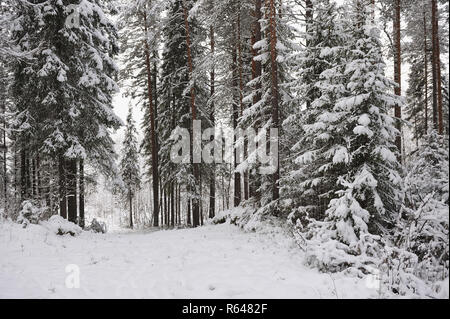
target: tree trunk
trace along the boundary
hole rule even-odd
[[[199,217],[200,219],[199,208],[200,210],[198,195],[197,186],[199,182],[199,170],[198,163],[192,163],[194,182],[194,198],[192,199],[193,227],[199,226]],[[191,50],[191,44],[190,31],[188,19],[188,11],[184,0],[182,1],[183,7],[183,11],[185,26],[186,37],[187,53],[189,76],[190,80],[194,79],[193,78],[193,64]],[[190,95],[192,122],[192,133],[194,128],[194,122],[197,118],[196,112],[195,97],[195,89],[193,84],[190,90]],[[193,159],[193,147],[191,147],[191,160]],[[191,133],[191,142],[193,138]],[[193,145],[192,141],[191,146]]]
[[[187,225],[190,226],[192,225],[191,220],[191,201],[188,197],[187,206]]]
[[[427,29],[426,12],[424,7],[423,16],[424,40],[424,85],[425,93],[424,102],[425,130],[424,135],[428,134],[428,54],[427,33]]]
[[[19,184],[19,160],[18,158],[19,156],[15,147],[13,151],[14,161],[14,197],[16,200],[19,194],[18,190]]]
[[[252,80],[260,79],[262,74],[262,66],[261,61],[255,59],[258,55],[258,51],[253,47],[257,42],[261,41],[262,37],[260,21],[262,17],[261,14],[261,8],[262,4],[261,0],[255,0],[255,6],[253,12],[252,34],[251,37],[252,49],[251,47],[252,59]],[[249,198],[255,197],[256,201],[259,201],[260,197],[258,190],[260,186],[260,181],[257,171],[252,177],[252,179],[249,184]],[[261,81],[256,81],[253,88],[256,92],[253,97],[253,105],[257,104],[261,99]],[[254,128],[254,130],[258,129],[256,122]]]
[[[3,170],[4,178],[3,182],[4,202],[4,213],[6,213],[8,200],[7,188],[8,188],[7,164],[7,158],[6,137],[6,107],[4,104],[3,113],[4,120],[3,125],[3,147],[4,145],[3,154]]]
[[[30,153],[28,152],[26,152],[25,163],[25,172],[26,192],[26,199],[30,199],[32,194],[32,175],[30,161]]]
[[[155,122],[155,111],[153,106],[152,87],[152,76],[151,72],[150,51],[149,44],[146,38],[145,43],[146,66],[147,72],[147,80],[148,98],[150,118],[151,134],[151,142],[152,164],[152,173],[153,195],[153,213],[154,217],[153,222],[153,226],[158,227],[159,225],[159,188],[158,181],[159,183],[158,162],[158,148],[156,135]],[[148,31],[147,18],[147,14],[148,13],[144,12],[144,17],[145,35]]]
[[[170,199],[171,221],[171,226],[174,227],[175,225],[175,218],[176,218],[174,201],[175,199],[174,193],[175,191],[175,185],[173,181],[171,184],[170,195]]]
[[[39,153],[36,156],[36,173],[37,191],[37,195],[38,193],[40,200],[42,197],[42,193],[43,193],[42,189],[41,172],[41,161]]]
[[[66,185],[67,181],[66,180],[66,164],[63,155],[59,156],[59,190],[60,212],[60,216],[64,218],[65,219],[67,219],[67,208]]]
[[[440,55],[439,32],[438,17],[437,0],[432,0],[432,27],[433,49],[433,61],[435,72],[436,73],[434,77],[435,82],[434,87],[435,91],[434,95],[435,95],[437,114],[437,122],[436,124],[439,134],[442,135],[444,130],[443,123],[443,104],[441,76]]]
[[[177,220],[177,225],[181,225],[182,221],[181,216],[181,186],[177,184],[177,197],[176,202]]]
[[[128,191],[129,203],[129,212],[130,224],[130,228],[133,229],[133,217],[132,200],[132,194],[131,190]]]
[[[402,93],[401,90],[401,14],[401,0],[396,0],[395,7],[395,18],[393,19],[394,27],[395,52],[394,63],[394,79],[397,85],[395,89],[395,94],[400,97]],[[401,162],[402,147],[401,132],[401,109],[400,105],[395,105],[395,117],[397,118],[396,127],[399,132],[396,137],[395,141],[399,154],[399,161]]]
[[[233,30],[234,35],[233,35],[232,56],[232,72],[233,102],[233,119],[232,117],[233,124],[233,128],[235,131],[238,125],[239,113],[239,106],[238,102],[240,98],[236,96],[236,93],[239,92],[238,76],[237,53],[238,42],[237,39],[238,27],[237,29],[237,22]],[[241,174],[235,171],[238,165],[238,156],[237,149],[235,148],[233,149],[234,161],[234,207],[239,207],[241,200]],[[237,139],[236,133],[234,136],[234,145],[236,145]]]
[[[209,218],[213,218],[215,215],[215,188],[216,170],[215,161],[212,164],[212,174],[209,187]],[[212,125],[215,125],[215,105],[214,101],[215,87],[215,67],[214,65],[215,61],[213,61],[213,65],[210,74],[210,89],[211,109],[211,113],[210,118]],[[215,44],[214,31],[212,24],[210,27],[210,45],[212,58],[214,59],[215,48]]]
[[[71,222],[76,223],[77,217],[77,159],[68,159],[67,162],[67,183],[68,197],[67,201],[68,205],[68,220]]]
[[[244,107],[243,99],[244,93],[243,70],[242,48],[241,37],[241,20],[240,7],[239,10],[237,20],[237,33],[238,59],[239,81],[239,93],[240,111],[240,115],[242,118]],[[244,192],[244,200],[248,200],[249,196],[248,189],[248,172],[246,169],[243,173]],[[244,136],[244,160],[248,157],[247,151],[247,140]]]
[[[84,160],[82,158],[79,163],[79,224],[81,228],[85,227],[85,189],[84,164]]]
[[[33,158],[31,161],[31,186],[32,195],[34,199],[37,198],[37,183],[36,164],[36,160]]]
[[[311,0],[305,0],[305,22],[306,24],[305,29],[307,38],[306,39],[306,49],[311,49],[312,44],[309,35],[313,22],[313,4]],[[311,89],[307,96],[306,103],[306,108],[310,110],[312,102],[314,100],[315,96],[314,91],[312,90]]]
[[[270,40],[271,71],[271,82],[272,104],[272,119],[273,127],[277,129],[279,128],[279,111],[278,76],[277,53],[277,36],[276,15],[275,0],[269,0],[269,18]],[[277,201],[279,198],[279,160],[278,158],[276,171],[273,175],[272,188],[272,200]]]

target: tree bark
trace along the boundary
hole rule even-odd
[[[85,226],[85,187],[84,166],[84,160],[80,158],[79,165],[79,226],[82,228],[86,227]]]
[[[26,199],[30,199],[32,194],[32,175],[30,161],[30,152],[26,152],[25,163],[25,172],[26,192]]]
[[[213,63],[212,68],[210,74],[210,89],[211,109],[211,113],[210,118],[212,125],[215,125],[215,105],[214,101],[215,87],[215,62],[214,58],[215,50],[215,44],[214,29],[212,25],[210,27],[210,46]],[[215,196],[216,169],[214,161],[212,164],[212,174],[209,187],[209,218],[213,218],[215,215]]]
[[[147,68],[147,89],[149,108],[150,117],[151,141],[152,165],[152,175],[153,197],[153,226],[158,227],[159,225],[159,190],[158,153],[158,149],[156,133],[155,122],[155,111],[153,106],[152,87],[152,76],[151,72],[150,51],[149,44],[147,38],[145,40],[146,70]],[[147,18],[147,14],[148,13],[144,12],[144,26],[146,37],[148,32]]]
[[[427,29],[426,12],[424,7],[423,16],[424,40],[424,87],[425,91],[424,104],[425,129],[424,134],[428,134],[428,54],[427,33]]]
[[[237,53],[238,42],[237,41],[237,31],[238,33],[237,23],[235,23],[233,30],[232,58],[232,72],[233,102],[233,113],[232,118],[233,128],[235,131],[238,125],[239,111],[239,97],[236,96],[236,93],[239,92],[238,76]],[[237,149],[233,148],[234,162],[234,207],[239,207],[241,200],[241,174],[238,172],[236,172],[238,158]],[[234,145],[236,145],[237,140],[236,133],[234,136]]]
[[[401,39],[401,0],[396,0],[395,7],[395,18],[393,19],[394,27],[395,50],[394,65],[394,78],[397,85],[395,89],[395,94],[400,97],[402,93],[401,88]],[[397,118],[396,127],[399,132],[396,137],[395,141],[399,154],[399,161],[401,162],[402,151],[401,128],[402,130],[401,121],[401,109],[400,105],[395,105],[395,117]]]
[[[32,189],[31,187],[33,199],[34,198],[37,198],[37,177],[36,170],[37,172],[36,165],[36,160],[33,158],[31,161],[31,181]]]
[[[279,104],[278,81],[277,49],[276,47],[277,43],[277,36],[276,32],[277,28],[276,21],[276,15],[275,0],[268,0],[269,4],[269,18],[270,46],[271,68],[271,74],[272,116],[272,123],[274,128],[279,129]],[[272,188],[272,200],[277,201],[279,198],[279,165],[277,165],[276,171],[273,175]],[[278,157],[277,164],[280,162]]]
[[[8,185],[7,164],[7,158],[6,137],[6,105],[3,105],[3,147],[4,145],[3,154],[3,170],[4,178],[3,182],[4,202],[4,214],[6,213],[8,200],[8,195],[7,191]]]
[[[309,49],[311,48],[311,41],[309,35],[313,21],[313,4],[311,0],[305,0],[305,19],[306,25],[305,27],[307,39],[306,37],[306,48]],[[306,101],[306,108],[309,109],[311,108],[311,105],[314,98],[314,92],[312,89],[308,94]]]
[[[238,52],[239,88],[240,115],[242,118],[244,107],[243,99],[244,93],[243,70],[242,48],[241,37],[241,17],[240,6],[237,19],[237,38]],[[249,196],[248,189],[248,172],[246,169],[243,173],[243,183],[244,187],[243,191],[245,200],[248,200]],[[244,160],[248,157],[247,151],[247,140],[244,136]]]
[[[38,193],[40,200],[42,197],[42,193],[43,193],[42,189],[41,170],[41,159],[39,153],[37,153],[36,158],[36,173],[37,191],[37,195]]]
[[[170,195],[170,201],[171,219],[171,226],[174,227],[175,225],[175,217],[176,219],[175,212],[175,207],[174,202],[175,198],[174,194],[175,190],[175,186],[174,182],[171,182]]]
[[[26,199],[27,191],[26,172],[26,153],[24,149],[21,149],[20,152],[20,171],[21,183],[20,181],[21,187],[20,186],[21,195],[21,201],[23,201]]]
[[[66,164],[63,155],[59,156],[59,196],[60,216],[67,220],[67,208],[66,185],[67,181],[66,180]]]
[[[199,182],[199,170],[198,163],[192,163],[194,181],[194,198],[192,198],[192,211],[193,227],[199,226],[199,220],[200,216],[199,212],[200,208],[198,196],[197,185]],[[186,35],[187,55],[189,75],[190,80],[194,79],[193,78],[193,65],[191,49],[190,26],[189,28],[188,13],[187,8],[184,0],[182,1]],[[193,84],[190,90],[191,113],[192,117],[192,132],[193,134],[193,130],[194,122],[197,118],[195,100],[195,88]],[[191,147],[191,161],[193,158],[193,147]],[[192,134],[191,133],[191,141],[192,139]],[[193,145],[193,143],[190,144]]]
[[[433,46],[433,62],[435,65],[435,71],[436,73],[434,77],[435,81],[434,87],[435,91],[436,100],[437,118],[437,122],[436,124],[439,134],[442,135],[444,130],[443,123],[443,104],[441,76],[440,54],[439,33],[437,1],[432,0],[432,24]]]
[[[131,190],[128,191],[129,205],[129,213],[130,223],[130,227],[132,230],[134,226],[133,223],[133,217],[132,200],[132,194]]]
[[[68,182],[67,183],[68,197],[67,201],[68,207],[68,220],[71,222],[76,223],[77,217],[77,163],[77,159],[68,159],[67,162],[67,172],[68,170],[67,178]]]
[[[252,56],[252,81],[254,81],[261,78],[262,72],[262,66],[261,61],[257,60],[258,52],[254,47],[257,42],[261,41],[262,37],[260,21],[262,17],[261,12],[262,0],[255,0],[255,6],[252,14],[253,14],[252,32],[251,39],[252,46],[251,50]],[[249,184],[249,198],[255,197],[256,201],[259,201],[260,197],[258,190],[260,185],[259,177],[257,171],[252,177],[252,179]],[[253,97],[253,105],[257,104],[261,99],[261,81],[256,81],[253,88],[256,92]],[[254,128],[256,131],[258,123],[255,123]]]

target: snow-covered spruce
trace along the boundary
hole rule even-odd
[[[325,211],[331,199],[336,197],[336,190],[340,189],[337,183],[338,177],[346,172],[349,159],[347,152],[347,142],[343,134],[345,119],[348,113],[337,108],[335,103],[347,93],[344,72],[345,68],[347,44],[349,36],[344,30],[342,9],[335,4],[327,1],[314,2],[315,13],[313,21],[307,26],[308,32],[307,47],[302,50],[296,60],[298,60],[300,79],[296,87],[298,98],[295,103],[306,102],[305,109],[294,113],[284,122],[285,130],[288,135],[292,136],[291,141],[297,142],[292,146],[288,172],[282,182],[283,190],[284,208],[289,214],[288,218],[294,221],[308,217],[318,219],[323,219]]]
[[[126,130],[123,144],[122,155],[120,166],[123,185],[122,193],[123,193],[125,200],[129,207],[129,224],[132,229],[133,227],[133,199],[141,184],[141,180],[139,164],[139,158],[136,126],[133,117],[132,106],[130,105],[127,117]]]
[[[52,0],[34,4],[28,1],[14,1],[12,9],[16,16],[11,35],[12,42],[23,52],[30,52],[30,61],[16,59],[11,67],[14,71],[11,89],[16,114],[11,124],[13,147],[20,156],[21,180],[18,186],[21,200],[44,199],[53,212],[61,202],[61,211],[65,210],[66,202],[65,196],[68,195],[68,213],[70,221],[75,221],[77,217],[76,188],[77,183],[78,165],[85,161],[107,176],[113,176],[117,171],[110,129],[117,129],[122,123],[112,110],[112,95],[119,90],[115,80],[118,68],[113,59],[118,52],[117,36],[114,24],[106,16],[104,2],[99,0],[69,1],[60,1]],[[43,187],[38,197],[35,185],[27,181],[26,175],[31,173],[38,163],[50,174],[43,175],[41,180]],[[70,27],[67,23],[72,12],[70,5],[77,5],[77,10],[79,26]],[[59,181],[55,181],[54,176],[59,174]]]
[[[448,138],[438,135],[435,130],[430,130],[423,140],[421,145],[408,160],[405,176],[403,182],[403,192],[404,196],[402,208],[396,231],[396,245],[405,250],[417,256],[416,262],[413,266],[413,273],[429,283],[445,279],[449,274],[449,155]]]
[[[324,271],[337,271],[345,269],[361,274],[370,272],[370,267],[377,267],[384,256],[380,235],[387,235],[393,227],[398,215],[400,195],[400,166],[398,161],[396,148],[393,142],[397,133],[394,127],[394,121],[388,113],[393,106],[402,102],[390,93],[394,84],[384,76],[384,67],[378,30],[371,22],[370,12],[364,7],[358,6],[351,9],[353,21],[348,21],[347,26],[351,39],[347,48],[345,69],[343,71],[345,78],[345,92],[337,100],[333,107],[333,111],[338,114],[336,122],[327,123],[324,127],[337,125],[339,128],[332,132],[336,141],[330,150],[322,150],[322,153],[329,152],[334,156],[329,158],[330,164],[342,163],[342,170],[337,172],[337,184],[335,190],[335,197],[329,202],[323,219],[312,219],[304,230],[306,239],[309,240],[307,247],[307,259],[309,263],[317,266]]]

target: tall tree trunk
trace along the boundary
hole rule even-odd
[[[188,198],[187,203],[187,216],[186,221],[188,226],[191,226],[192,225],[191,218],[191,200],[192,199]]]
[[[305,20],[306,42],[306,49],[310,50],[312,45],[310,35],[311,30],[312,32],[313,18],[313,8],[314,10],[313,4],[311,0],[305,0]],[[315,96],[314,90],[310,90],[310,91],[307,95],[306,104],[306,108],[310,110],[312,102],[314,100]]]
[[[147,79],[148,101],[149,105],[151,137],[152,168],[153,201],[153,226],[158,227],[159,225],[159,190],[158,153],[158,148],[156,135],[155,120],[155,111],[153,106],[152,87],[152,77],[151,70],[150,53],[150,49],[149,44],[147,39],[145,39],[145,51],[146,59]],[[144,23],[146,36],[148,31],[147,18],[147,14],[148,13],[144,12]]]
[[[77,217],[77,159],[68,159],[67,162],[67,183],[68,197],[67,201],[68,205],[68,220],[71,222],[76,223]]]
[[[176,196],[176,203],[177,221],[177,225],[181,225],[182,222],[181,217],[181,186],[177,184],[177,186],[176,191],[177,189]]]
[[[132,194],[131,190],[128,191],[129,205],[129,213],[130,223],[130,227],[132,230],[134,226],[133,223],[133,217],[132,200]]]
[[[4,203],[4,213],[6,213],[8,200],[8,196],[7,192],[8,184],[7,163],[7,157],[6,136],[6,105],[3,105],[3,172],[4,178],[3,183]]]
[[[30,199],[32,194],[32,178],[30,160],[30,152],[26,152],[25,165],[25,171],[26,191],[26,199]]]
[[[19,160],[18,158],[19,156],[16,148],[15,147],[13,151],[14,161],[14,186],[13,184],[14,190],[14,198],[18,199],[17,198],[19,194],[18,190],[19,184]]]
[[[34,198],[37,198],[37,183],[36,164],[36,160],[33,158],[31,161],[31,182],[32,188],[31,187],[33,199]]]
[[[279,104],[278,81],[278,76],[277,53],[277,36],[276,15],[275,0],[268,0],[269,4],[269,18],[270,40],[271,73],[272,116],[272,122],[274,128],[279,129]],[[279,179],[280,175],[279,170],[279,159],[278,157],[276,171],[273,175],[272,188],[272,200],[279,200]]]
[[[241,36],[241,17],[240,6],[237,19],[237,33],[238,59],[239,81],[239,92],[240,112],[240,116],[242,117],[244,109],[243,97],[244,95],[243,67],[242,49]],[[248,200],[249,196],[248,189],[248,172],[246,169],[243,174],[244,190],[244,200]],[[244,136],[244,160],[247,159],[248,154],[247,151],[247,140]],[[239,1],[239,6],[241,5]]]
[[[211,113],[210,118],[212,125],[215,125],[215,105],[214,101],[215,87],[215,56],[214,58],[215,50],[215,44],[214,29],[212,25],[210,27],[210,45],[211,53],[213,60],[213,65],[210,74],[210,89],[211,109]],[[216,170],[215,161],[212,164],[212,174],[209,187],[209,218],[213,218],[215,215],[215,190],[216,174]]]
[[[60,216],[67,220],[67,202],[66,191],[67,187],[66,174],[66,163],[64,158],[61,154],[59,157],[59,196]]]
[[[175,187],[176,189],[174,182],[171,183],[170,197],[171,209],[170,207],[171,213],[171,226],[174,227],[175,225],[176,216],[175,211]]]
[[[43,192],[42,189],[41,170],[41,159],[39,153],[37,153],[36,158],[36,171],[37,189],[37,193],[39,196],[40,199],[41,197]]]
[[[163,190],[163,210],[164,214],[163,217],[163,222],[166,227],[168,224],[168,220],[167,203],[167,188],[168,187],[164,186],[162,192]]]
[[[436,74],[434,78],[436,83],[434,84],[436,98],[437,118],[437,126],[438,132],[441,136],[444,130],[443,123],[443,107],[442,86],[440,58],[439,28],[437,2],[436,0],[432,0],[432,27],[433,49],[433,62],[435,65],[435,70]]]
[[[193,227],[199,226],[199,220],[200,216],[199,212],[200,208],[198,196],[198,192],[197,188],[199,181],[199,170],[198,163],[192,163],[194,182],[194,198],[192,198],[192,209]],[[193,78],[193,65],[191,49],[191,43],[190,30],[188,18],[188,12],[187,7],[184,0],[182,1],[186,35],[187,55],[189,75],[190,80],[194,79]],[[194,129],[194,122],[197,118],[195,100],[195,88],[193,84],[190,90],[191,113],[192,117],[192,128],[191,141],[193,137],[192,137]],[[193,158],[193,154],[194,150],[191,146],[191,161]],[[193,145],[193,143],[190,144]]]
[[[80,158],[79,165],[79,224],[81,228],[85,228],[85,187],[84,166],[84,160]]]
[[[237,39],[238,28],[237,27],[237,23],[234,23],[233,32],[232,57],[232,77],[233,97],[233,113],[232,118],[233,128],[235,131],[238,125],[239,113],[239,100],[240,98],[236,96],[239,91],[238,76],[237,53],[238,42]],[[236,171],[238,164],[238,156],[241,156],[237,152],[237,148],[235,147],[233,148],[234,168],[234,207],[238,207],[241,202],[241,174]],[[236,145],[237,139],[236,133],[234,136],[234,145]]]
[[[262,72],[262,65],[260,60],[255,60],[258,55],[258,51],[254,48],[255,44],[261,41],[262,37],[260,21],[262,17],[261,14],[262,0],[255,0],[255,6],[253,12],[252,11],[253,17],[252,29],[251,42],[252,46],[251,50],[252,56],[252,81],[254,81],[261,78]],[[258,190],[260,186],[260,181],[257,171],[252,177],[253,180],[249,182],[249,197],[251,198],[255,197],[257,203],[260,199],[260,196]],[[257,104],[262,98],[261,93],[261,81],[256,81],[253,89],[257,92],[253,96],[253,105]],[[258,123],[255,123],[254,128],[255,130],[258,129]]]
[[[395,94],[400,97],[402,93],[401,88],[401,62],[402,64],[401,55],[401,0],[395,0],[395,18],[393,19],[394,27],[395,52],[394,63],[394,78],[397,85],[395,89]],[[401,124],[401,109],[400,105],[395,105],[395,117],[397,118],[396,127],[399,132],[397,136],[395,142],[400,155],[399,161],[401,162],[402,147],[401,132],[402,129]]]
[[[423,17],[424,41],[424,88],[425,90],[424,95],[425,93],[424,103],[425,125],[425,130],[424,134],[426,135],[428,132],[428,54],[427,33],[427,28],[426,13],[425,8],[424,6]]]

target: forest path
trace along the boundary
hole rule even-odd
[[[69,236],[61,237],[43,232],[41,225],[30,227],[24,230],[13,224],[0,225],[0,298],[360,298],[377,297],[376,291],[367,287],[365,280],[336,275],[323,274],[304,266],[302,255],[289,238],[280,233],[246,233],[234,226],[226,225],[208,226],[192,229],[145,232],[140,231],[103,234],[84,233],[75,239]],[[76,273],[79,268],[80,287],[71,289],[66,287],[66,279]]]

